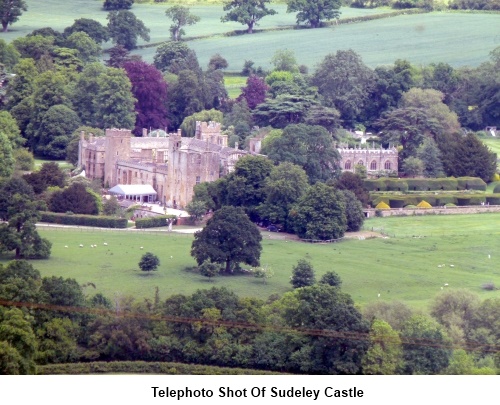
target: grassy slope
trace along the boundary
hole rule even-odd
[[[416,307],[425,307],[446,282],[452,287],[468,288],[484,297],[500,297],[500,291],[486,292],[481,290],[482,283],[491,282],[500,285],[500,261],[497,257],[497,243],[500,231],[497,226],[499,214],[437,216],[373,219],[366,222],[366,229],[382,230],[391,236],[387,239],[347,240],[337,244],[319,245],[272,239],[275,234],[265,234],[261,263],[272,268],[276,275],[266,283],[248,276],[232,277],[218,277],[212,282],[187,268],[196,264],[189,254],[192,237],[185,235],[156,235],[144,233],[135,233],[64,230],[41,231],[42,235],[53,242],[51,260],[32,262],[44,276],[74,277],[79,283],[94,282],[98,290],[88,290],[89,295],[99,291],[112,298],[116,294],[153,298],[155,285],[159,287],[161,296],[166,297],[176,293],[189,294],[197,289],[224,286],[233,290],[239,295],[265,298],[274,293],[282,294],[290,289],[289,279],[293,265],[302,257],[312,261],[318,278],[330,269],[339,273],[344,281],[344,290],[351,294],[356,303],[362,305],[376,300],[378,292],[386,300],[402,300]],[[161,265],[158,271],[152,274],[140,273],[137,264],[145,251],[151,251],[160,257]],[[90,250],[90,244],[99,244],[98,248]],[[445,268],[437,268],[441,264],[446,264]],[[81,242],[85,248],[77,248]],[[489,253],[493,259],[486,259]],[[102,245],[107,241],[108,247]]]
[[[403,16],[316,30],[291,30],[233,37],[221,37],[216,35],[231,31],[245,29],[241,24],[219,22],[223,12],[221,5],[198,5],[190,7],[192,12],[202,18],[195,26],[186,27],[187,37],[212,36],[205,39],[190,41],[189,45],[197,52],[201,65],[205,66],[212,54],[221,53],[230,63],[229,70],[236,71],[240,70],[245,59],[253,59],[257,66],[269,67],[270,59],[276,50],[286,48],[294,50],[298,60],[312,68],[328,53],[351,48],[360,53],[366,63],[371,66],[393,63],[397,58],[404,58],[416,64],[424,64],[443,61],[455,66],[479,64],[488,59],[488,53],[498,45],[495,41],[499,34],[496,14],[434,13],[421,15]],[[102,2],[97,0],[74,0],[67,2],[56,0],[28,1],[28,10],[7,34],[0,34],[0,38],[10,41],[19,36],[24,36],[34,29],[49,26],[60,31],[73,23],[74,19],[83,17],[95,19],[105,24],[107,13],[101,9]],[[166,4],[151,5],[135,4],[132,10],[151,30],[151,43],[157,43],[168,39],[170,22],[164,15],[164,10],[170,5]],[[287,14],[284,3],[273,6],[279,14],[263,18],[258,28],[271,28],[296,24],[294,14]],[[365,10],[342,8],[342,18],[391,11],[387,9]],[[152,61],[155,51],[154,47],[137,51],[147,61]]]

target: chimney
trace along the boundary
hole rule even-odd
[[[147,137],[148,131],[147,133],[147,128],[143,128],[142,131],[142,137]]]

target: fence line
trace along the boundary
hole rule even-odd
[[[95,227],[75,226],[77,225],[65,226],[56,224],[38,223],[37,222],[36,227],[39,228],[53,230],[74,230],[82,232],[127,232],[131,233],[152,234],[179,235],[188,236],[193,234],[181,232],[173,230],[174,231],[152,229],[142,228],[144,229],[126,228],[109,228]]]

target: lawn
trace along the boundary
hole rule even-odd
[[[60,167],[62,169],[67,169],[71,170],[75,167],[72,164],[66,161],[58,160],[53,160],[45,159],[35,158],[35,170],[38,170],[45,163],[53,162],[57,163]]]
[[[290,290],[289,278],[293,267],[301,257],[311,261],[318,277],[330,270],[338,272],[343,280],[343,288],[361,306],[378,299],[403,301],[416,308],[426,308],[430,300],[444,288],[467,288],[485,297],[500,297],[500,290],[487,292],[480,288],[485,283],[491,282],[500,287],[500,261],[497,255],[500,230],[497,225],[500,214],[477,214],[473,215],[421,216],[398,218],[374,218],[365,222],[365,229],[388,234],[389,238],[353,239],[334,244],[311,244],[279,239],[276,234],[264,233],[261,264],[272,268],[275,274],[266,284],[250,276],[221,276],[210,282],[192,269],[195,264],[189,253],[192,240],[190,235],[128,231],[88,231],[63,229],[41,230],[40,234],[53,242],[52,255],[49,260],[34,261],[33,265],[45,276],[59,276],[75,278],[81,284],[92,282],[97,288],[86,287],[88,295],[101,292],[109,297],[129,295],[139,298],[153,298],[155,286],[159,287],[161,297],[165,298],[177,293],[189,294],[200,288],[227,287],[243,297],[267,298],[272,294],[282,294]],[[151,251],[159,256],[161,263],[158,271],[149,274],[141,272],[137,264],[145,251]],[[97,244],[98,248],[90,248],[90,244]]]
[[[237,98],[241,93],[241,88],[246,86],[247,77],[245,76],[237,76],[229,75],[224,77],[224,84],[230,98]]]

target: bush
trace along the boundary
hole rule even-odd
[[[168,226],[169,222],[177,217],[174,215],[163,215],[161,216],[157,216],[145,218],[136,219],[135,224],[136,228],[140,229],[151,228],[161,227]]]
[[[494,193],[500,193],[500,183],[496,185],[495,186],[493,190]]]
[[[424,200],[422,200],[417,206],[418,208],[422,208],[427,209],[432,208],[432,205],[427,202]]]
[[[95,227],[108,228],[118,228],[122,229],[127,228],[127,219],[123,218],[118,218],[103,216],[77,215],[73,214],[68,215],[64,214],[49,212],[41,212],[41,217],[40,222],[53,223],[64,225],[71,225]]]
[[[457,197],[457,205],[460,206],[466,206],[470,205],[471,197],[465,196],[459,196],[461,197]]]
[[[439,194],[436,199],[436,206],[446,205],[450,204],[454,204],[456,200],[456,197],[452,195],[448,194]]]
[[[408,190],[411,191],[427,191],[429,188],[429,184],[428,179],[407,179],[406,181],[408,186]]]
[[[385,179],[377,179],[375,180],[364,180],[363,183],[364,188],[368,191],[387,191],[386,184],[384,180]]]
[[[377,204],[375,208],[378,210],[383,210],[392,208],[389,205],[382,201],[378,204]]]
[[[138,265],[140,269],[145,272],[153,271],[157,270],[158,265],[159,266],[160,262],[159,258],[157,256],[150,252],[146,252],[141,258],[141,259]]]

